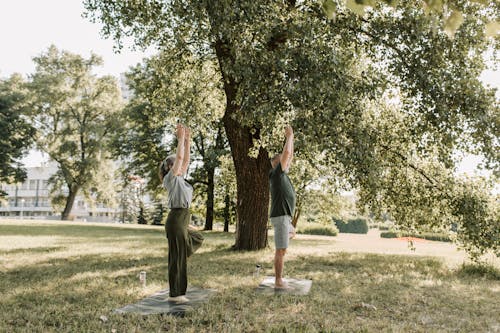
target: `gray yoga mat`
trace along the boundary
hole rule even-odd
[[[266,276],[264,280],[261,282],[257,288],[258,292],[269,294],[280,294],[303,295],[307,295],[311,288],[312,284],[312,280],[308,280],[291,278],[283,278],[284,281],[287,282],[290,289],[275,289],[275,276]]]
[[[195,287],[189,287],[185,296],[190,300],[186,303],[180,304],[168,301],[169,289],[162,290],[134,304],[130,304],[114,310],[116,313],[138,313],[144,315],[157,314],[161,314],[184,315],[186,311],[188,311],[198,305],[208,300],[216,291],[212,289],[203,289]]]

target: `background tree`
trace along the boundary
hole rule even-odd
[[[158,198],[165,193],[159,184],[158,165],[161,160],[174,151],[176,145],[171,134],[177,121],[181,121],[192,128],[193,151],[191,167],[189,169],[190,182],[195,186],[195,196],[205,196],[205,230],[212,230],[214,215],[214,203],[215,171],[219,165],[219,156],[227,153],[225,136],[220,119],[222,95],[212,80],[216,73],[213,62],[197,63],[191,65],[189,59],[178,59],[174,49],[172,52],[164,52],[133,68],[127,76],[129,85],[134,94],[123,114],[123,128],[116,136],[115,144],[117,155],[123,158],[127,165],[126,171],[143,175],[148,178],[148,189]]]
[[[34,58],[36,69],[28,85],[32,121],[37,130],[36,141],[38,148],[47,153],[49,157],[57,163],[59,168],[56,174],[52,177],[53,189],[65,198],[64,208],[61,215],[62,220],[68,219],[76,196],[81,190],[88,193],[98,172],[105,171],[103,164],[109,157],[107,144],[116,122],[114,115],[121,109],[121,98],[116,79],[110,76],[98,77],[92,73],[93,68],[102,63],[102,59],[93,53],[89,59],[64,51],[60,51],[52,45],[47,51]],[[95,191],[100,188],[94,186]]]
[[[216,209],[216,215],[224,221],[223,232],[229,232],[229,225],[236,223],[236,180],[234,171],[234,167],[229,154],[219,157],[220,165],[219,171],[216,175],[216,182],[217,186],[215,191],[216,201],[218,204],[218,209]]]
[[[7,79],[0,79],[0,133],[3,133],[0,137],[0,183],[11,183],[20,182],[24,180],[26,176],[26,172],[20,160],[28,150],[33,143],[34,129],[29,123],[26,118],[25,102],[24,97],[24,81],[20,75],[14,75]],[[6,194],[0,191],[0,196]]]
[[[478,242],[473,232],[491,224],[471,206],[464,207],[458,191],[445,201],[440,200],[447,186],[461,186],[449,173],[454,164],[453,156],[457,149],[483,153],[489,168],[498,168],[498,109],[493,90],[484,88],[478,78],[485,65],[483,54],[488,49],[499,49],[498,37],[488,39],[492,21],[498,20],[500,5],[496,2],[479,3],[466,1],[408,1],[400,2],[366,1],[211,1],[115,1],[87,0],[85,4],[88,14],[105,24],[104,33],[120,43],[124,36],[133,36],[138,45],[174,49],[185,58],[193,60],[217,59],[222,80],[225,103],[223,122],[231,149],[237,181],[237,201],[238,223],[235,248],[240,249],[261,249],[267,244],[269,150],[275,150],[280,146],[282,127],[290,122],[296,130],[296,154],[310,160],[323,155],[322,163],[331,168],[336,176],[360,190],[362,202],[371,207],[383,207],[400,213],[396,222],[417,225],[416,219],[404,221],[411,209],[429,213],[429,207],[440,208],[446,201],[449,214],[462,223],[465,240],[474,242],[473,247],[498,249],[498,241]],[[424,192],[422,200],[409,201],[407,196],[397,194],[401,185]],[[390,104],[391,98],[396,108],[379,115],[378,103]],[[480,238],[493,240],[498,226],[492,225],[493,234]],[[430,221],[422,220],[418,223],[432,223],[438,215],[431,215]],[[433,172],[439,169],[442,177],[434,177]],[[474,196],[474,202],[481,203],[480,196]]]

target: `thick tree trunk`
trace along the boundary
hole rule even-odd
[[[208,170],[208,175],[207,180],[208,184],[207,189],[206,212],[206,217],[204,230],[213,230],[214,208],[214,182],[215,170],[216,169],[212,168]]]
[[[253,138],[258,139],[258,129],[253,136],[249,128],[241,125],[233,116],[237,115],[241,110],[237,100],[238,82],[227,69],[234,65],[234,58],[230,44],[223,38],[218,37],[214,45],[221,71],[226,99],[226,108],[223,120],[224,128],[228,139],[235,168],[237,185],[237,194],[236,213],[237,217],[236,236],[234,250],[258,250],[267,247],[267,232],[269,197],[268,173],[271,167],[266,149],[260,149],[257,158],[248,157],[249,150],[253,145]],[[207,9],[209,16],[214,17],[219,14],[214,12],[215,6],[208,5]]]
[[[67,197],[65,207],[62,213],[61,220],[68,220],[79,188],[76,186],[69,186],[69,193]]]
[[[252,135],[249,129],[240,125],[240,124],[225,113],[224,121],[225,129],[231,149],[234,164],[236,172],[237,188],[237,207],[236,207],[238,219],[237,223],[235,249],[240,250],[257,250],[267,247],[267,233],[269,194],[268,174],[270,167],[267,151],[261,149],[256,159],[248,156],[249,149],[252,147]]]

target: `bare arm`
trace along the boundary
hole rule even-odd
[[[182,175],[182,170],[183,162],[185,154],[185,130],[182,124],[177,124],[176,130],[176,134],[178,141],[178,143],[176,151],[176,156],[175,161],[172,167],[172,171],[174,176],[177,176]]]
[[[280,161],[282,170],[284,171],[289,169],[292,159],[293,159],[294,143],[293,144],[294,139],[293,130],[291,126],[287,126],[285,130],[286,141],[283,150]]]
[[[181,169],[181,173],[184,174],[186,173],[189,165],[190,159],[190,130],[188,127],[184,127],[185,131],[184,142],[184,156],[183,163]]]

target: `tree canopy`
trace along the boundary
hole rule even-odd
[[[461,239],[479,252],[487,248],[498,249],[498,218],[490,214],[490,206],[468,181],[456,179],[452,173],[457,149],[484,154],[488,168],[499,170],[498,137],[500,121],[495,91],[484,86],[478,78],[485,66],[484,53],[488,50],[498,51],[499,38],[495,24],[499,19],[500,4],[496,2],[446,1],[372,1],[301,1],[291,0],[269,1],[119,1],[85,0],[88,16],[104,24],[104,34],[115,39],[120,47],[124,37],[133,37],[137,45],[143,47],[154,45],[160,49],[176,50],[172,55],[192,62],[217,61],[220,75],[214,77],[214,83],[222,82],[225,104],[222,119],[231,149],[237,181],[237,197],[238,225],[235,246],[240,249],[258,249],[267,245],[267,228],[269,152],[277,151],[282,145],[282,129],[287,122],[294,126],[297,155],[313,164],[323,164],[339,179],[360,191],[362,203],[373,209],[388,209],[400,224],[411,227],[438,222],[443,228],[452,221],[458,223]],[[185,67],[180,60],[176,67],[179,72]],[[476,204],[464,205],[469,199]],[[486,236],[476,230],[486,230]]]
[[[64,201],[64,208],[61,219],[68,219],[75,197],[80,191],[88,195],[98,193],[105,188],[103,180],[111,178],[102,174],[112,170],[104,164],[109,157],[107,150],[110,135],[116,125],[115,116],[122,106],[119,89],[115,78],[109,76],[97,77],[91,70],[102,63],[102,59],[93,53],[88,60],[73,53],[58,50],[55,46],[51,46],[47,51],[34,58],[36,69],[27,85],[29,105],[31,109],[31,120],[36,129],[36,142],[39,149],[47,153],[49,157],[58,164],[59,170],[52,180],[55,198]],[[95,184],[99,178],[101,184]]]
[[[10,79],[0,80],[0,133],[3,133],[0,137],[0,182],[4,183],[15,183],[24,180],[26,176],[26,172],[20,160],[24,155],[33,143],[34,133],[34,129],[29,123],[26,117],[25,103],[24,98],[24,82],[23,78],[17,75],[13,75]]]

